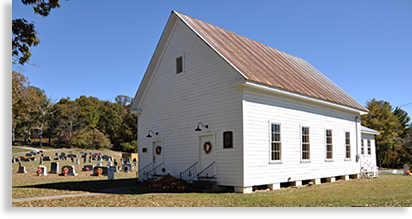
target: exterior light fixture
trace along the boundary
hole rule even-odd
[[[149,138],[153,136],[150,135],[150,133],[157,135],[158,135],[158,132],[156,132],[156,133],[151,130],[147,133],[149,134],[147,136],[145,136]]]
[[[201,125],[206,128],[208,128],[208,125],[204,125],[200,122],[199,121],[197,128],[196,127],[195,131],[202,131],[202,129],[200,129],[200,125]]]

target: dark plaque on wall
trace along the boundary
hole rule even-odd
[[[232,131],[227,131],[223,133],[223,148],[233,148],[233,135]]]

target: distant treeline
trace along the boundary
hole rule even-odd
[[[81,96],[73,100],[69,98],[63,98],[58,101],[46,96],[44,90],[30,85],[27,78],[20,73],[13,71],[12,84],[12,108],[13,120],[12,125],[13,145],[18,138],[21,144],[36,144],[40,146],[46,144],[50,146],[61,147],[70,147],[95,149],[106,148],[128,152],[135,152],[137,147],[137,116],[130,114],[130,105],[133,98],[123,95],[119,95],[115,98],[115,102],[106,101],[90,96],[91,97]],[[45,139],[48,139],[47,143],[43,143]]]

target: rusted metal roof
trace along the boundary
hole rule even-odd
[[[180,13],[173,11],[183,22],[228,62],[241,74],[248,80],[283,89],[316,98],[332,102],[364,111],[369,111],[316,69],[304,60],[276,49],[232,32],[216,26]]]

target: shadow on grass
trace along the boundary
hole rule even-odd
[[[104,189],[113,188],[132,186],[136,186],[136,179],[116,179],[111,181],[109,180],[92,180],[84,181],[68,182],[64,182],[50,183],[33,185],[19,186],[15,186],[15,188],[42,188],[62,190],[86,191],[89,192],[97,192]]]
[[[147,187],[147,184],[143,183],[136,184],[136,179],[117,179],[112,181],[108,180],[82,181],[78,182],[64,182],[41,184],[36,185],[18,186],[14,186],[14,188],[29,188],[46,189],[50,189],[88,192],[95,193],[115,194],[120,195],[142,195],[146,194],[148,195],[155,194],[153,195],[164,194],[175,194],[198,193],[230,193],[234,191],[202,191],[197,189],[189,188],[183,191],[177,190],[156,189]]]
[[[120,194],[138,194],[161,193],[185,193],[200,192],[195,190],[187,190],[183,191],[179,190],[170,190],[160,189],[148,188],[146,184],[142,183],[136,183],[136,179],[117,179],[113,180],[100,180],[86,181],[66,182],[50,183],[33,185],[21,186],[12,186],[15,188],[27,188],[50,189],[63,190],[80,191],[97,193]]]

